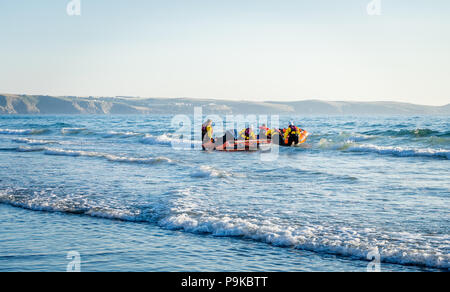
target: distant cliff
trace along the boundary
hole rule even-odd
[[[450,115],[450,104],[445,106],[427,106],[404,103],[390,102],[345,102],[341,101],[331,102],[316,100],[311,100],[291,102],[258,102],[236,101],[183,98],[170,99],[154,98],[114,97],[109,98],[83,97],[58,97],[35,95],[22,95],[0,94],[0,114],[166,114],[193,113],[194,107],[203,106],[203,113],[232,114],[293,114],[318,115],[381,115],[386,114],[393,115]]]

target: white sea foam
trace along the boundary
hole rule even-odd
[[[367,228],[360,230],[355,230],[350,227],[313,225],[306,222],[302,225],[294,224],[285,225],[264,217],[254,217],[226,214],[219,215],[215,212],[211,213],[203,209],[203,202],[198,201],[196,194],[186,190],[171,193],[164,199],[151,206],[133,207],[122,207],[114,204],[105,206],[102,202],[94,202],[83,196],[58,196],[41,192],[7,190],[0,192],[0,203],[37,211],[60,212],[85,215],[102,218],[135,222],[147,222],[156,224],[163,228],[182,231],[197,234],[209,234],[219,237],[239,237],[282,247],[290,247],[314,252],[332,254],[364,260],[368,260],[367,255],[376,248],[380,253],[382,262],[397,264],[423,266],[442,269],[450,269],[450,255],[444,251],[450,240],[450,235],[441,235],[433,240],[441,243],[442,249],[436,249],[420,243],[429,240],[429,235],[413,234],[405,232],[390,233],[386,232],[382,233],[372,228]]]
[[[145,135],[141,140],[141,142],[145,144],[156,145],[164,145],[173,146],[179,149],[191,149],[196,147],[197,148],[201,149],[201,146],[202,142],[193,140],[181,139],[173,137],[167,134],[163,134],[159,136],[154,136],[150,134]]]
[[[62,128],[61,131],[62,134],[65,135],[73,135],[81,133],[87,130],[86,128]]]
[[[27,138],[16,138],[18,139],[13,139],[13,142],[27,144],[31,146],[39,146],[53,144],[59,144],[59,142],[50,140],[33,139]]]
[[[210,166],[201,166],[200,169],[196,170],[191,173],[191,177],[199,178],[212,177],[216,177],[220,178],[231,177],[233,173],[223,170],[219,170],[214,168]]]
[[[345,150],[352,152],[366,152],[403,157],[433,157],[450,159],[450,150],[441,149],[423,148],[408,148],[404,147],[384,146],[380,146],[368,144],[361,145],[352,145]]]
[[[49,155],[66,156],[71,156],[76,157],[80,156],[93,157],[103,157],[102,153],[88,151],[76,150],[70,150],[54,148],[45,148],[45,154]]]
[[[182,213],[165,218],[159,221],[159,225],[165,228],[200,234],[210,234],[215,236],[240,237],[282,247],[292,247],[303,250],[332,254],[367,260],[367,255],[373,250],[378,248],[381,256],[381,261],[387,263],[423,266],[445,269],[450,269],[450,256],[442,252],[427,250],[420,250],[419,246],[407,248],[387,244],[370,238],[371,234],[361,234],[355,231],[343,229],[328,230],[322,226],[286,227],[266,222],[238,218],[207,216],[195,218],[186,213]]]
[[[11,135],[37,135],[42,134],[48,132],[48,130],[46,129],[0,129],[0,134]]]
[[[122,132],[111,131],[106,134],[102,136],[105,138],[110,138],[117,137],[124,138],[135,137],[144,136],[146,135],[142,133],[132,132],[131,131],[123,132]]]
[[[350,140],[348,140],[341,142],[335,142],[332,140],[324,138],[322,138],[318,143],[318,147],[322,149],[329,150],[345,150],[349,148],[351,146],[355,144],[355,142]]]
[[[86,197],[81,195],[70,195],[59,197],[52,193],[48,194],[45,190],[40,192],[23,190],[15,191],[11,189],[0,191],[0,203],[7,204],[12,206],[35,211],[56,212],[75,214],[86,215],[94,217],[109,219],[129,221],[136,222],[145,221],[147,220],[141,218],[139,211],[134,211],[130,209],[118,208],[110,208],[100,206]]]
[[[348,141],[356,142],[360,142],[370,140],[376,139],[378,137],[373,135],[368,135],[355,133],[341,132],[339,135],[339,137],[343,138]]]
[[[162,157],[148,158],[137,158],[120,156],[112,155],[105,155],[102,157],[104,157],[110,161],[119,162],[133,163],[148,164],[153,164],[166,162],[167,163],[172,163],[174,162],[170,159],[166,157],[160,156]]]
[[[337,142],[325,138],[321,138],[317,145],[319,148],[327,150],[338,150],[352,152],[371,153],[375,153],[383,155],[390,155],[400,157],[424,157],[439,158],[450,159],[450,150],[444,149],[422,148],[415,148],[395,146],[381,146],[370,144],[359,144],[352,140],[348,140],[341,142]]]
[[[338,255],[366,260],[368,254],[375,249],[379,250],[382,262],[400,264],[423,266],[445,269],[450,269],[450,255],[445,251],[450,242],[450,235],[437,236],[434,240],[443,248],[438,249],[422,244],[431,240],[427,235],[417,234],[411,234],[406,232],[396,233],[381,232],[371,228],[356,230],[349,227],[341,226],[309,224],[307,221],[300,225],[279,222],[276,218],[268,218],[264,216],[247,216],[245,212],[239,214],[229,213],[222,209],[220,213],[208,211],[207,196],[203,196],[188,189],[179,190],[179,195],[174,194],[172,200],[163,203],[169,212],[160,206],[154,210],[161,213],[156,223],[164,228],[199,234],[208,234],[221,237],[240,237],[282,247],[293,247],[298,249]]]
[[[122,156],[115,155],[97,152],[91,151],[73,150],[69,150],[54,148],[45,148],[45,154],[50,155],[65,156],[80,157],[78,156],[91,157],[104,158],[110,161],[117,162],[131,163],[150,164],[162,163],[164,162],[169,163],[173,163],[173,161],[166,157],[161,157],[141,158]]]
[[[88,157],[103,158],[109,161],[114,162],[130,163],[145,164],[169,163],[171,164],[175,162],[169,158],[163,156],[155,157],[132,157],[116,155],[98,152],[93,151],[73,150],[56,148],[48,147],[39,147],[22,146],[18,147],[0,148],[1,151],[29,152],[43,152],[47,155],[59,156],[82,157]]]

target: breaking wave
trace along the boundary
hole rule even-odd
[[[344,139],[349,141],[358,142],[366,141],[375,139],[378,137],[374,135],[359,134],[355,133],[342,132],[339,134],[339,138]]]
[[[29,139],[31,138],[18,138],[12,140],[13,142],[27,144],[33,146],[38,146],[54,144],[60,144],[59,142],[51,140]]]
[[[198,178],[213,177],[222,178],[231,177],[233,174],[230,172],[216,169],[210,166],[201,166],[199,170],[197,170],[192,173],[191,172],[191,177]]]
[[[171,135],[167,134],[163,134],[159,136],[154,136],[150,134],[146,134],[145,137],[141,139],[141,143],[152,145],[163,145],[172,146],[176,149],[201,149],[202,142],[200,141],[190,140],[177,138],[175,137],[171,137]]]
[[[82,215],[86,215],[94,217],[119,220],[136,222],[143,221],[141,222],[147,221],[143,218],[139,219],[139,212],[134,212],[130,209],[123,209],[103,207],[90,200],[85,196],[81,195],[67,195],[59,197],[52,193],[48,194],[47,191],[37,191],[24,189],[14,190],[8,189],[10,190],[0,191],[0,203],[33,211],[57,212],[64,213]]]
[[[433,158],[450,159],[450,150],[445,149],[423,148],[416,148],[396,146],[381,146],[370,144],[359,144],[351,140],[347,140],[342,142],[336,142],[332,140],[323,138],[318,142],[317,146],[319,149],[328,150],[335,150],[351,152],[368,153],[374,153],[382,155],[389,155],[399,157],[424,157]]]
[[[145,164],[174,163],[174,161],[169,158],[161,156],[159,157],[144,158],[123,156],[116,155],[98,152],[93,151],[71,150],[55,148],[45,147],[34,147],[22,146],[20,147],[12,147],[0,148],[0,151],[27,152],[42,152],[47,155],[59,156],[80,157],[88,157],[103,158],[109,161],[114,162],[130,163]]]
[[[352,152],[375,153],[383,155],[389,155],[401,157],[424,157],[439,158],[450,159],[450,150],[438,149],[424,148],[426,149],[418,148],[412,148],[389,146],[380,146],[368,144],[364,145],[353,145],[346,148],[347,151]]]
[[[130,132],[132,131],[125,132],[121,132],[111,131],[106,134],[103,135],[103,138],[112,138],[116,137],[121,138],[138,137],[144,136],[146,135],[142,133]]]
[[[185,190],[165,201],[160,201],[152,205],[140,206],[125,205],[109,206],[90,200],[87,196],[77,195],[67,195],[59,197],[46,191],[16,190],[8,190],[0,191],[0,203],[12,206],[36,211],[57,212],[133,222],[145,222],[157,225],[165,229],[181,231],[196,234],[207,234],[219,237],[235,237],[265,243],[276,246],[294,248],[313,252],[331,254],[363,260],[373,260],[367,256],[374,251],[379,252],[381,261],[385,263],[421,266],[442,269],[450,269],[450,256],[445,251],[445,246],[450,240],[449,235],[436,235],[433,240],[444,246],[444,250],[421,245],[425,235],[401,233],[382,233],[372,228],[355,230],[350,227],[317,225],[307,223],[303,224],[285,225],[281,223],[275,223],[263,217],[257,218],[244,217],[233,215],[210,213],[201,210],[189,190]],[[394,243],[401,241],[408,240],[408,245]],[[391,238],[387,242],[386,237]]]
[[[0,129],[0,134],[11,135],[39,135],[44,134],[50,132],[50,130],[46,129]]]
[[[412,129],[390,130],[374,130],[365,132],[362,134],[369,135],[376,135],[385,136],[402,137],[406,136],[415,137],[420,137],[441,136],[448,136],[450,133],[450,131],[445,132],[441,132],[430,129],[424,128],[418,128],[416,129]]]
[[[61,130],[61,134],[66,135],[76,135],[81,133],[85,133],[87,132],[87,128],[62,128]]]
[[[168,163],[173,163],[173,161],[166,157],[139,158],[123,156],[119,156],[115,155],[89,151],[69,150],[60,149],[54,148],[45,148],[44,153],[48,155],[65,156],[80,157],[78,156],[103,158],[113,162],[134,163],[145,164]]]
[[[336,142],[330,139],[329,139],[324,138],[320,139],[317,145],[319,149],[328,150],[345,150],[351,146],[356,144],[355,142],[351,140],[347,140],[342,142]]]
[[[314,252],[332,254],[364,260],[372,260],[367,256],[375,250],[380,253],[381,261],[387,263],[409,265],[423,266],[444,269],[450,269],[450,257],[443,253],[430,254],[425,251],[414,250],[410,251],[392,246],[377,248],[383,244],[369,240],[370,234],[361,234],[349,228],[338,228],[334,230],[327,230],[324,226],[285,227],[267,222],[263,223],[240,218],[207,216],[199,218],[194,218],[186,213],[167,217],[160,221],[159,225],[165,228],[199,234],[209,234],[221,237],[239,237],[282,247],[290,247]]]

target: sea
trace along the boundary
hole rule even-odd
[[[201,151],[200,141],[180,133],[172,115],[2,115],[0,119],[0,271],[64,271],[76,269],[83,271],[226,271],[234,272],[283,271],[450,271],[450,116],[279,116],[280,127],[288,125],[290,119],[310,133],[307,142],[297,147],[273,147],[264,151],[236,152]]]

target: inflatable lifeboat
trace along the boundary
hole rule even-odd
[[[261,149],[267,149],[273,143],[282,146],[286,147],[297,146],[301,144],[305,143],[310,133],[304,130],[302,130],[297,139],[285,141],[280,134],[276,134],[269,138],[250,140],[236,140],[231,132],[229,132],[222,138],[216,140],[215,142],[211,141],[206,142],[202,146],[204,150],[213,151],[213,150],[218,151],[232,152],[243,151],[257,151]]]
[[[261,146],[268,146],[272,143],[270,140],[262,139],[257,140],[241,140],[227,141],[218,145],[212,142],[205,143],[203,146],[205,150],[210,150],[230,152],[247,151],[257,151],[261,149]]]

